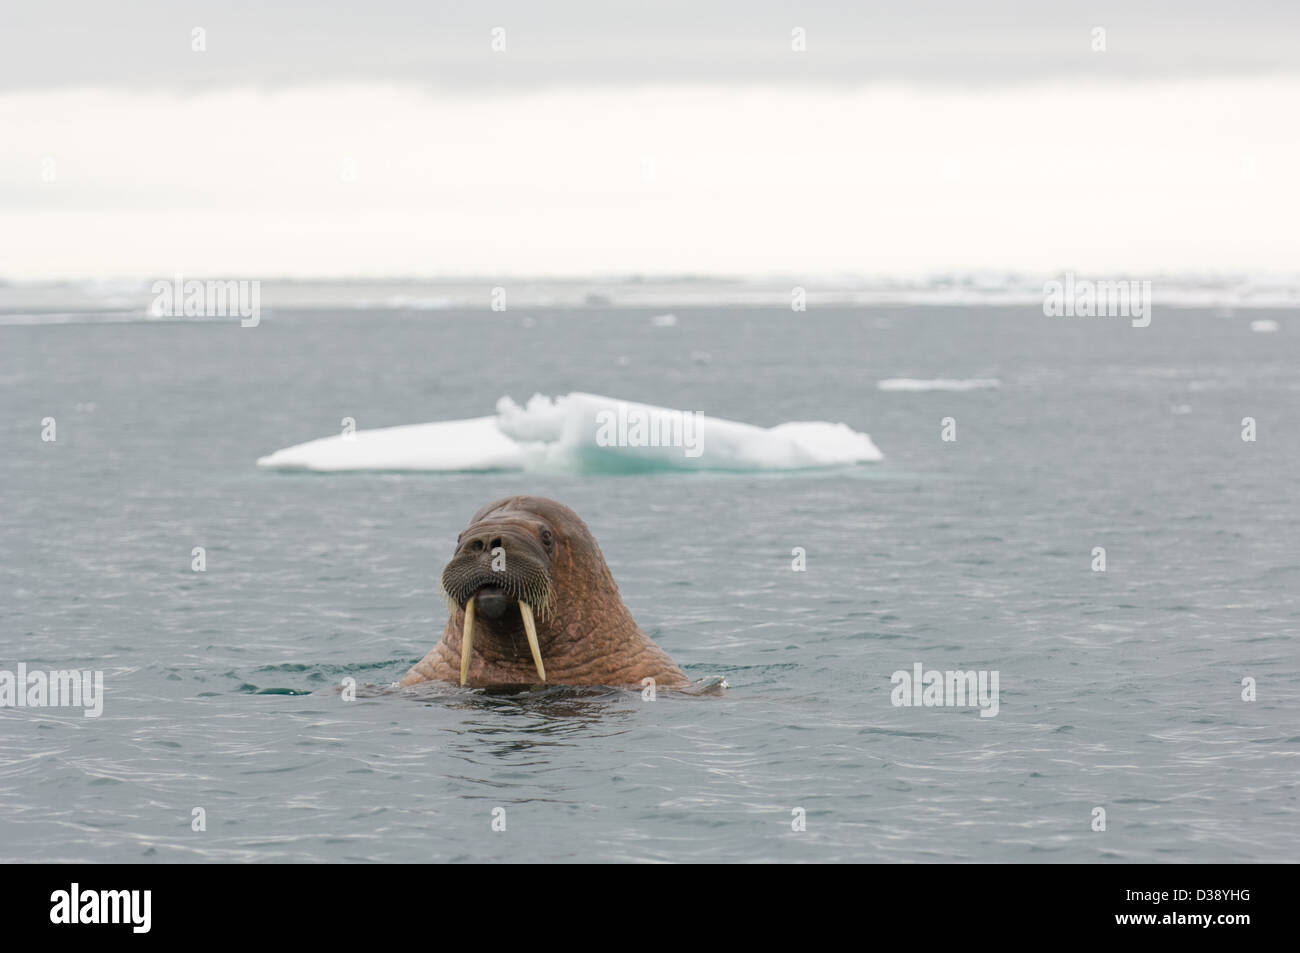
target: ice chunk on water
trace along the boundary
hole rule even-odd
[[[536,394],[523,406],[504,396],[497,403],[497,416],[385,428],[323,438],[278,451],[258,460],[259,467],[318,471],[379,470],[465,471],[518,470],[561,472],[628,472],[658,470],[785,470],[833,467],[880,460],[883,456],[867,434],[854,431],[842,422],[790,422],[767,428],[686,411],[574,392],[554,399]]]

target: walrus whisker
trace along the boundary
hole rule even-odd
[[[466,686],[471,655],[475,612],[475,598],[471,596],[465,607],[465,616],[462,637],[462,642],[460,676],[460,686]]]
[[[528,603],[520,600],[519,606],[529,646],[540,681],[544,683],[546,679],[545,669],[542,660],[535,622],[532,610]]]

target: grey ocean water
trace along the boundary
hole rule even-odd
[[[228,321],[0,327],[0,667],[103,669],[108,690],[100,719],[69,709],[0,709],[0,861],[1292,861],[1300,829],[1299,554],[1300,321],[1293,312],[1159,311],[1145,330],[1120,319],[1046,319],[1038,308],[880,307],[810,309],[679,308],[677,327],[652,327],[649,310],[278,311],[250,330]],[[512,492],[548,495],[573,505],[595,532],[634,616],[694,677],[725,676],[732,688],[722,699],[555,691],[517,698],[458,691],[384,692],[435,641],[445,616],[434,583],[464,522],[481,504]],[[840,420],[873,436],[883,463],[799,474],[315,475],[258,471],[257,456],[337,430],[347,415],[363,428],[491,414],[496,399],[582,390],[766,425],[793,420]],[[913,666],[998,670],[1001,711],[892,707],[890,674]],[[963,392],[879,392],[880,378],[999,378],[1001,388]],[[336,688],[349,675],[370,689],[346,703]],[[1277,318],[1279,333],[1251,333],[1251,318]],[[192,547],[207,548],[207,573],[190,571]],[[45,416],[57,418],[57,442],[40,441]],[[1106,547],[1107,572],[1091,571],[1093,547]],[[1240,439],[1244,416],[1257,419],[1258,441]],[[807,550],[807,572],[791,571],[792,548]],[[939,440],[946,416],[957,420],[957,442]],[[1093,808],[1106,809],[1107,831],[1091,830]],[[1241,700],[1245,677],[1257,680],[1257,701]],[[806,810],[807,831],[792,831],[792,809]],[[492,831],[493,808],[506,808],[506,831]],[[206,832],[190,830],[194,808],[206,811]]]

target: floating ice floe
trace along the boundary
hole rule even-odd
[[[1259,319],[1250,321],[1250,328],[1253,332],[1264,333],[1275,332],[1279,330],[1279,322],[1269,319]]]
[[[838,422],[790,422],[767,428],[683,411],[574,392],[554,399],[536,394],[522,407],[508,397],[499,398],[495,416],[400,426],[335,435],[279,450],[256,461],[262,468],[330,472],[353,471],[411,471],[464,472],[504,470],[551,472],[633,472],[663,470],[720,470],[743,471],[815,469],[879,461],[883,455],[867,435]]]
[[[903,378],[879,380],[876,387],[882,391],[964,391],[1000,387],[999,379],[930,379],[926,380]]]

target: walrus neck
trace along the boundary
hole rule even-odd
[[[531,654],[521,619],[517,612],[506,618],[497,620],[480,619],[475,623],[474,648],[485,660],[495,663],[525,663],[532,665]],[[548,655],[554,655],[553,646],[556,640],[549,627],[540,623],[537,627],[539,645],[544,658]],[[463,615],[460,624],[463,633]]]

